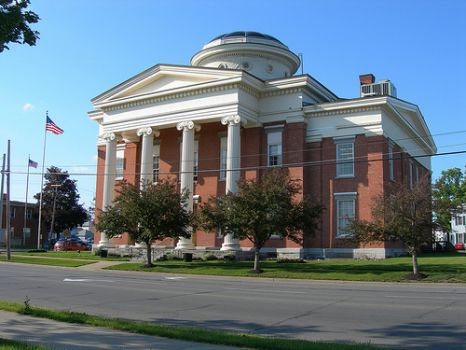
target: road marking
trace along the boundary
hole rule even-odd
[[[82,278],[84,279],[76,279],[66,278],[62,281],[65,282],[115,282],[111,280],[91,279]]]
[[[187,279],[187,277],[165,277],[166,280],[180,280]]]

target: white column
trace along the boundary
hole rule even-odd
[[[238,181],[240,177],[240,146],[241,142],[240,135],[240,126],[241,118],[238,116],[229,116],[222,119],[222,125],[228,125],[227,143],[226,186],[226,193],[230,192],[235,193],[238,191]],[[224,241],[221,248],[222,251],[231,251],[240,250],[239,239],[234,238],[232,234],[226,234],[224,237]]]
[[[194,138],[195,126],[192,121],[184,121],[177,124],[177,129],[183,132],[182,137],[182,147],[180,177],[181,182],[180,187],[181,191],[188,191],[189,195],[186,205],[186,210],[191,211],[193,210],[193,192],[194,186],[193,182],[194,178]],[[194,249],[192,238],[186,238],[180,237],[177,245],[175,249]],[[192,234],[192,228],[189,229]]]
[[[144,185],[148,183],[153,181],[153,148],[154,136],[159,136],[157,131],[154,132],[152,128],[148,127],[144,127],[137,130],[137,135],[142,137],[141,163],[140,172],[140,185],[142,190]]]
[[[105,163],[104,174],[103,197],[102,206],[102,210],[105,210],[108,206],[112,205],[114,192],[114,186],[116,174],[116,135],[113,133],[106,133],[100,137],[106,141]],[[105,232],[101,232],[101,238],[98,244],[100,246],[106,246],[109,242]]]

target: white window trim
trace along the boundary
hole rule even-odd
[[[413,189],[413,163],[412,159],[409,159],[408,164],[408,172],[409,180],[408,178],[409,185],[409,189]]]
[[[158,183],[160,179],[160,143],[154,143],[153,146],[153,159],[152,157],[153,165],[153,177],[152,179],[154,184]],[[154,160],[157,156],[158,158],[157,168],[154,167],[155,163],[154,164]],[[156,169],[158,172],[157,179],[155,179],[155,173]]]
[[[122,180],[124,177],[125,154],[125,144],[118,144],[116,150],[116,157],[115,176],[115,180]],[[118,171],[119,167],[119,159],[122,159],[121,173],[120,175]],[[124,154],[122,158],[117,156],[120,154]]]
[[[227,143],[228,141],[227,136],[221,136],[220,139],[220,156],[219,177],[219,181],[226,181],[226,177],[227,159]]]
[[[392,141],[389,141],[388,148],[388,154],[389,172],[389,178],[392,182],[393,181],[395,180],[394,157],[394,145]]]
[[[267,167],[279,167],[283,165],[283,125],[275,125],[273,126],[269,126],[264,128],[267,135]],[[277,156],[277,164],[270,164],[270,157],[271,155],[270,150],[271,146],[278,146],[279,152],[275,155],[272,156]]]
[[[334,138],[334,142],[336,146],[335,152],[336,154],[336,178],[354,178],[355,176],[355,137],[347,137],[343,138]],[[351,160],[347,160],[341,161],[339,158],[339,146],[344,145],[349,145],[347,144],[351,144],[352,150],[352,158]],[[344,164],[350,163],[350,161],[352,166],[352,170],[351,174],[340,174],[339,165]]]
[[[352,201],[353,203],[353,219],[356,218],[357,214],[356,208],[357,204],[356,200],[357,198],[357,192],[340,192],[338,193],[334,193],[335,209],[335,236],[337,239],[340,238],[345,238],[351,236],[349,233],[340,233],[339,220],[340,219],[339,214],[339,203],[342,201]]]

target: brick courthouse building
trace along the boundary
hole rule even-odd
[[[354,217],[370,219],[372,197],[381,193],[390,181],[404,182],[408,187],[430,172],[430,156],[437,150],[421,112],[416,105],[397,98],[395,88],[390,81],[376,82],[371,74],[360,76],[361,96],[351,99],[341,99],[308,74],[296,75],[301,59],[276,38],[256,32],[235,32],[214,38],[192,57],[190,66],[158,64],[92,99],[95,109],[88,116],[99,124],[97,194],[96,202],[98,210],[111,204],[115,194],[115,187],[123,178],[132,183],[169,177],[178,179],[180,187],[190,190],[190,207],[227,191],[236,191],[238,178],[255,179],[263,169],[270,167],[286,167],[292,178],[302,180],[304,194],[325,206],[319,232],[301,246],[287,240],[272,237],[265,250],[298,256],[359,256],[382,257],[398,254],[402,248],[385,243],[376,243],[364,246],[350,245],[344,238],[347,221]],[[154,242],[154,246],[193,249],[247,250],[252,245],[247,241],[237,242],[233,237],[198,231],[191,238],[172,241]],[[99,245],[114,246],[131,244],[126,235],[109,241],[103,232],[95,238]]]

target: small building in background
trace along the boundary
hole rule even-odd
[[[17,201],[10,201],[10,241],[11,247],[18,247],[33,248],[37,246],[38,219],[39,213],[39,208],[38,204],[28,203],[25,216],[25,202]],[[5,247],[6,243],[6,238],[5,234],[6,230],[6,202],[4,199],[3,204],[3,216],[0,237],[0,247]],[[47,233],[42,229],[43,235],[47,236]]]

